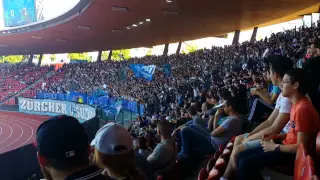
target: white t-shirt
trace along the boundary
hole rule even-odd
[[[279,109],[279,113],[283,113],[290,114],[292,104],[290,100],[289,99],[289,98],[283,96],[282,93],[281,93],[278,98],[276,102],[276,104],[275,108],[278,109]],[[290,120],[283,129],[283,132],[287,133],[289,131],[290,127]]]

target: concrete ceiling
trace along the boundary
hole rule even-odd
[[[0,55],[51,53],[82,52],[116,49],[143,47],[150,47],[154,45],[177,42],[225,34],[238,29],[247,29],[256,26],[263,26],[298,18],[300,15],[317,12],[320,4],[318,0],[223,0],[172,0],[171,4],[164,0],[82,0],[79,4],[67,14],[52,20],[37,23],[23,27],[19,27],[4,31],[0,31]],[[123,7],[118,11],[113,11],[114,7]],[[87,26],[91,28],[79,28],[79,26]],[[131,27],[134,23],[138,27]],[[150,22],[145,21],[150,18]],[[142,20],[143,24],[139,24]],[[126,28],[130,26],[130,30]]]

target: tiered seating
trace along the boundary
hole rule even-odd
[[[216,151],[214,155],[210,158],[207,164],[207,167],[201,169],[198,176],[198,180],[206,180],[204,179],[213,180],[219,180],[221,176],[225,170],[226,167],[230,157],[232,151],[233,145],[235,138],[232,138],[230,142],[229,142],[227,146],[223,146],[223,145],[220,146],[218,151]]]
[[[28,87],[28,86],[36,81],[42,77],[49,71],[49,67],[40,67],[28,66],[26,67],[16,68],[12,68],[11,71],[7,72],[6,71],[2,71],[1,76],[2,74],[2,80],[0,80],[1,87],[0,88],[0,101],[10,105],[15,104],[15,100],[13,99],[12,99],[8,101],[4,101],[18,93],[22,90]],[[30,90],[25,93],[28,97],[29,96],[35,95],[35,91]]]
[[[222,145],[212,158],[208,161],[207,168],[202,168],[199,173],[198,178],[198,180],[219,180],[222,175],[224,172],[232,151],[233,145],[235,138],[233,138],[224,150]],[[295,164],[294,171],[294,180],[314,180],[318,179],[314,162],[311,156],[307,154],[307,153],[303,144],[299,144],[298,150],[297,151]],[[320,146],[319,140],[320,138],[320,133],[319,131],[317,138],[317,153],[319,153],[318,149]],[[279,167],[275,167],[277,168],[272,168],[275,169],[279,169]]]

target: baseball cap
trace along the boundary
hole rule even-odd
[[[74,160],[78,158],[82,158],[84,156],[88,156],[88,139],[87,135],[84,130],[83,126],[80,124],[76,118],[69,116],[56,116],[44,122],[38,127],[36,139],[36,145],[39,153],[45,157],[63,161]]]
[[[118,155],[125,154],[133,150],[133,144],[132,139],[129,133],[126,129],[119,125],[114,123],[108,123],[98,130],[95,137],[91,143],[91,146],[95,146],[96,149],[100,152],[107,155]]]

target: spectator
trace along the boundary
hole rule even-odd
[[[261,143],[262,147],[259,147],[240,153],[239,158],[239,167],[238,171],[240,179],[253,180],[263,179],[260,173],[260,170],[268,166],[279,165],[292,166],[292,170],[295,162],[295,158],[298,146],[300,143],[304,144],[309,154],[314,157],[316,149],[316,137],[320,128],[319,117],[315,109],[309,100],[305,96],[308,90],[308,82],[306,72],[301,69],[294,69],[287,71],[283,79],[283,96],[289,98],[293,105],[290,114],[291,119],[290,124],[291,127],[289,131],[285,136],[279,135],[276,137],[265,136]],[[277,142],[276,139],[284,138],[283,142]],[[271,137],[276,141],[270,141]]]
[[[173,166],[175,165],[178,148],[177,148],[175,143],[172,139],[170,133],[171,135],[171,127],[169,122],[167,121],[159,121],[157,125],[157,132],[161,139],[161,142],[157,145],[153,151],[149,156],[147,159],[155,173],[157,174],[165,172],[172,170]]]
[[[45,179],[49,180],[62,179],[68,180],[81,179],[90,179],[95,180],[112,179],[102,176],[102,170],[101,170],[95,166],[89,166],[89,148],[88,139],[83,127],[75,118],[67,116],[58,116],[50,119],[41,124],[38,129],[36,143],[37,141],[38,161]]]
[[[211,134],[203,129],[195,125],[191,125],[191,127],[187,127],[182,129],[181,133],[182,143],[182,149],[178,156],[183,159],[184,158],[188,158],[192,159],[200,154],[212,154],[218,149],[220,144],[227,144],[230,139],[234,136],[240,134],[242,130],[242,121],[240,118],[238,111],[239,108],[237,104],[237,100],[235,97],[231,97],[224,101],[224,108],[218,109],[214,119],[214,129]],[[223,112],[228,115],[228,118],[217,128],[218,118]]]
[[[95,146],[94,157],[94,161],[99,167],[104,169],[103,174],[110,176],[115,179],[136,180],[141,180],[146,179],[145,175],[140,172],[137,168],[135,164],[135,154],[133,150],[133,143],[130,135],[128,131],[119,125],[112,123],[108,123],[99,129],[94,139],[91,144]]]
[[[146,139],[143,137],[138,137],[136,141],[137,145],[138,153],[146,158],[148,157],[151,153],[147,146]]]
[[[249,117],[248,116],[249,121],[256,122],[261,122],[264,120],[264,116],[267,115],[272,114],[270,113],[274,110],[273,104],[277,99],[281,91],[277,85],[276,87],[274,83],[273,85],[273,89],[271,94],[271,98],[267,96],[265,91],[256,89],[256,90],[251,91],[252,96],[253,95],[257,95],[259,97],[255,97],[252,104],[251,105],[251,111]],[[273,71],[277,71],[278,74],[281,78],[284,74],[286,69],[294,67],[292,61],[288,58],[281,56],[271,56],[269,59],[271,67],[270,76],[272,76]],[[281,72],[281,74],[278,73]]]
[[[233,150],[226,170],[224,174],[222,179],[228,179],[236,169],[237,165],[236,164],[238,154],[243,151],[262,146],[260,144],[262,135],[270,136],[278,134],[282,131],[287,134],[289,128],[287,124],[290,118],[291,102],[288,98],[283,96],[282,93],[278,97],[275,108],[269,117],[266,121],[262,123],[251,132],[250,133],[246,133],[237,137],[235,141]],[[283,59],[278,59],[271,61],[270,76],[272,83],[282,89],[282,80],[284,75],[286,71],[292,69],[292,63],[290,59],[282,58]]]
[[[320,39],[318,38],[315,42],[315,49],[316,47],[317,55],[315,56],[320,56]]]

